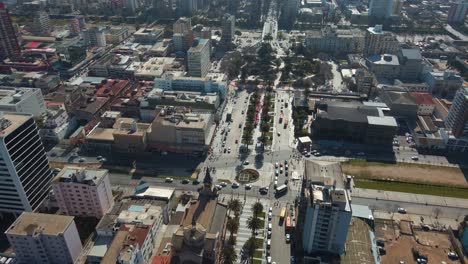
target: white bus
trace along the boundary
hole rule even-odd
[[[277,197],[282,195],[282,194],[286,193],[288,188],[286,184],[284,184],[276,188],[275,195],[276,197],[277,195]]]

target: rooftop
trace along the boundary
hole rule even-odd
[[[5,105],[18,104],[22,102],[25,98],[27,98],[37,91],[40,91],[40,89],[34,88],[20,88],[4,86],[0,86],[0,105]]]
[[[176,189],[172,188],[168,188],[160,187],[153,186],[148,188],[142,192],[135,194],[135,197],[143,197],[147,198],[154,199],[169,201],[173,195]]]
[[[23,124],[28,120],[32,118],[32,115],[28,114],[20,113],[6,113],[0,112],[0,137],[5,137]]]
[[[92,185],[97,185],[108,173],[108,171],[104,169],[97,169],[78,167],[71,166],[67,166],[58,173],[54,179],[54,182],[71,182]]]
[[[337,188],[344,188],[344,182],[343,182],[341,166],[339,162],[322,161],[306,159],[305,162],[305,171],[304,175],[309,181],[315,184],[324,185],[328,182],[329,183]]]
[[[434,102],[433,102],[431,93],[421,92],[410,92],[411,97],[413,97],[418,105],[424,104],[429,105],[434,105]]]
[[[422,56],[420,50],[418,49],[403,49],[401,50],[403,57],[404,57],[410,60],[422,60]]]
[[[12,235],[34,236],[42,234],[47,235],[59,235],[64,233],[68,228],[72,224],[74,224],[74,217],[61,215],[56,215],[46,214],[27,212],[23,212],[16,220],[8,229],[5,233]]]
[[[399,65],[399,61],[397,56],[392,54],[384,54],[380,55],[373,55],[368,57],[368,60],[372,62],[373,64],[384,65],[397,66]]]
[[[191,48],[190,48],[188,52],[198,52],[202,50],[208,43],[208,39],[196,39],[196,41],[195,39]]]

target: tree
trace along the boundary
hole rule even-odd
[[[226,225],[227,230],[230,232],[230,241],[233,236],[235,232],[236,233],[237,233],[239,228],[239,220],[236,216],[235,218],[229,218]]]
[[[252,231],[252,235],[254,236],[256,232],[260,227],[261,229],[261,220],[259,218],[255,217],[249,217],[247,221],[247,225],[250,230]]]
[[[222,251],[222,255],[223,263],[226,264],[231,264],[235,263],[237,259],[237,255],[233,247],[231,246],[225,246]]]
[[[240,36],[242,35],[241,31],[237,30],[235,30],[235,35]]]
[[[263,206],[260,202],[256,202],[253,206],[252,208],[253,210],[254,217],[258,217],[259,214],[263,212]]]
[[[259,247],[258,242],[257,244],[256,240],[254,236],[252,236],[245,242],[244,247],[246,250],[247,248],[248,255],[251,259],[252,260],[251,263],[253,263],[253,259],[254,253]]]
[[[273,38],[271,34],[269,32],[264,38],[263,40],[267,42],[269,42],[273,40]]]
[[[239,216],[240,214],[241,206],[241,202],[237,199],[233,199],[235,200],[230,200],[228,203],[228,209],[233,211],[235,216]]]

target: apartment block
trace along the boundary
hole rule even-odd
[[[460,89],[456,94],[445,121],[447,128],[451,130],[453,135],[457,138],[468,138],[468,87],[463,87],[465,88]]]
[[[68,216],[23,212],[8,229],[5,233],[9,242],[15,253],[19,263],[74,263],[77,259],[82,249],[80,238],[73,217]]]
[[[189,75],[195,77],[205,77],[210,69],[211,67],[210,57],[211,53],[210,47],[209,40],[205,39],[196,39],[191,47],[188,51],[188,65]]]
[[[52,178],[48,160],[40,138],[37,126],[31,114],[13,113],[6,113],[0,112],[0,183],[2,187],[2,191],[0,197],[0,212],[19,213],[26,211],[34,211],[39,208],[49,194],[50,186]]]
[[[328,26],[319,31],[313,31],[309,32],[304,40],[305,46],[317,52],[328,52],[336,54],[358,53],[362,53],[364,49],[364,44],[365,36],[364,32],[358,29],[338,29],[335,27]]]
[[[18,42],[15,30],[13,26],[11,18],[9,14],[8,10],[3,2],[0,2],[0,27],[3,30],[0,30],[0,58],[9,57],[19,57],[21,54],[21,49]]]
[[[31,114],[38,118],[40,116],[47,111],[45,104],[43,96],[41,90],[36,88],[18,88],[6,86],[0,86],[0,111],[10,112],[25,113]]]
[[[382,25],[376,25],[373,27],[369,27],[366,32],[364,50],[364,55],[374,55],[387,53],[390,54],[397,54],[399,48],[399,44],[396,38],[392,33],[387,31],[383,31]]]
[[[90,216],[100,218],[113,206],[114,202],[112,194],[108,171],[103,169],[88,169],[80,167],[74,167],[70,166],[64,168],[54,179],[52,183],[52,187],[59,206],[60,212],[66,215],[79,216]]]

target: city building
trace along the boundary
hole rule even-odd
[[[38,36],[50,36],[50,34],[53,28],[50,22],[49,15],[47,12],[41,10],[34,13],[33,17],[33,21],[31,25],[32,31],[31,33]]]
[[[306,36],[304,40],[304,44],[307,48],[311,49],[316,52],[325,52],[337,54],[362,53],[364,49],[364,43],[365,37],[364,32],[358,29],[337,29],[336,27],[328,26],[323,28],[319,31],[309,31]]]
[[[302,1],[296,0],[289,0],[284,3],[282,10],[280,19],[280,23],[282,26],[291,27],[293,26],[296,20],[298,15],[301,2]],[[259,16],[257,15],[259,14],[255,13],[251,15],[254,16]],[[261,7],[261,0],[259,4]]]
[[[136,31],[133,35],[134,38],[134,42],[144,44],[153,44],[157,42],[163,35],[164,31],[162,28],[140,28],[140,29]]]
[[[214,131],[214,115],[210,113],[192,113],[187,109],[183,107],[164,106],[156,108],[156,116],[151,125],[151,130],[148,134],[148,147],[154,150],[179,153],[197,153],[204,154],[208,150]]]
[[[390,32],[382,30],[382,25],[376,25],[373,27],[369,27],[366,32],[364,48],[364,55],[390,54],[396,54],[399,50],[399,44],[395,36]]]
[[[356,71],[355,76],[357,91],[360,94],[369,94],[369,93],[374,85],[375,81],[375,77],[371,72],[366,69],[362,68],[358,68]]]
[[[54,192],[55,198],[59,206],[60,213],[67,215],[76,216],[101,218],[114,204],[109,178],[109,174],[107,170],[67,166],[57,174],[52,183],[52,188]]]
[[[57,46],[57,52],[62,62],[70,64],[72,66],[74,66],[86,59],[87,55],[87,44],[86,44],[81,40],[76,40],[78,41],[74,41],[63,43]]]
[[[396,90],[389,88],[387,89],[383,87],[380,91],[379,95],[381,99],[390,109],[390,115],[397,117],[417,118],[416,117],[419,108],[414,97],[413,97],[406,91],[402,91]]]
[[[93,27],[88,29],[84,29],[82,32],[82,36],[84,40],[84,41],[88,46],[95,47],[106,47],[105,28],[103,27]]]
[[[47,111],[45,116],[43,119],[43,125],[39,131],[41,138],[43,142],[54,143],[58,143],[62,140],[76,128],[76,123],[74,118],[70,118],[65,108],[64,104],[58,104],[56,105],[52,105],[47,107]]]
[[[381,20],[390,18],[392,14],[394,2],[398,0],[370,0],[369,5],[369,14],[370,16]]]
[[[41,115],[46,112],[46,108],[43,96],[41,90],[36,88],[18,88],[6,86],[0,86],[0,111],[9,112],[13,112],[33,114],[36,117],[42,116]]]
[[[35,121],[31,114],[13,113],[2,113],[0,117],[1,140],[0,146],[1,162],[5,168],[0,174],[0,182],[4,191],[0,199],[0,212],[8,212],[17,214],[26,211],[34,211],[39,208],[49,194],[51,179],[52,181],[51,171],[45,151],[41,141]]]
[[[429,88],[432,93],[443,97],[447,97],[452,98],[455,94],[463,85],[463,78],[455,72],[451,71],[432,71],[424,74],[423,78],[425,82],[429,85]]]
[[[400,68],[399,79],[406,81],[418,81],[422,74],[423,68],[424,67],[423,60],[421,53],[419,49],[401,49],[398,56],[400,64]]]
[[[190,17],[194,15],[198,9],[197,3],[198,5],[198,0],[181,0],[180,3],[181,6],[180,6],[182,13],[183,17],[184,16]]]
[[[113,27],[107,30],[105,35],[106,43],[117,45],[119,44],[129,36],[129,32],[127,27]]]
[[[226,42],[231,43],[234,38],[235,22],[235,18],[234,16],[227,13],[222,17],[221,40],[222,42]]]
[[[138,98],[140,105],[142,109],[154,110],[156,106],[182,106],[190,108],[195,112],[203,112],[210,111],[215,112],[218,108],[220,104],[220,97],[218,93],[206,93],[186,91],[174,91],[164,90],[159,88],[155,88],[144,97]]]
[[[5,233],[10,244],[14,251],[19,263],[74,263],[78,258],[82,248],[79,234],[73,217],[60,215],[23,212],[7,230]]]
[[[378,78],[384,79],[392,81],[400,76],[400,64],[397,56],[390,54],[384,54],[380,55],[373,55],[366,58],[366,64],[371,72]]]
[[[468,88],[464,87],[459,90],[456,94],[453,101],[452,105],[445,120],[446,127],[449,129],[456,138],[468,138]]]
[[[433,98],[431,94],[427,92],[409,92],[410,96],[414,98],[415,101],[418,106],[417,114],[420,115],[432,115],[434,111],[435,107],[435,103],[433,102]]]
[[[85,20],[84,16],[76,16],[70,19],[69,20],[69,25],[70,33],[73,35],[77,35],[86,27]]]
[[[194,39],[194,35],[192,30],[191,19],[186,17],[181,17],[174,23],[173,28],[173,42],[174,50],[177,51],[186,52],[192,45],[192,43]]]
[[[363,102],[365,103],[353,102],[327,101],[315,102],[316,119],[312,121],[312,135],[317,138],[324,138],[379,145],[391,145],[398,126],[394,117],[385,115],[384,111],[387,111],[388,107],[382,103]]]
[[[188,71],[190,76],[195,77],[205,77],[210,69],[211,67],[210,57],[211,53],[209,42],[209,40],[205,39],[195,39],[191,47],[188,51]]]
[[[172,57],[154,57],[149,59],[145,62],[139,65],[139,67],[135,70],[134,75],[136,79],[140,80],[144,80],[151,81],[162,76],[165,71],[171,71],[184,70],[184,68],[179,61]]]
[[[1,27],[0,34],[0,59],[7,57],[17,57],[21,56],[21,49],[19,45],[16,33],[12,23],[12,21],[8,10],[3,2],[0,2],[0,29]]]
[[[307,181],[306,186],[304,190],[307,201],[307,207],[305,210],[305,221],[304,219],[302,238],[303,248],[306,254],[321,253],[329,253],[337,255],[341,255],[344,251],[346,239],[352,215],[351,203],[350,202],[351,198],[350,194],[345,188],[340,164],[336,162],[318,161],[306,160],[304,175]]]
[[[449,10],[447,17],[448,23],[453,23],[455,24],[464,22],[466,17],[468,13],[468,1],[464,0],[456,0],[458,1],[452,3]]]
[[[222,237],[222,233],[225,225],[225,221],[227,214],[227,206],[218,202],[210,173],[208,169],[203,181],[203,186],[199,191],[198,199],[187,203],[183,217],[179,227],[174,233],[172,238],[172,242],[174,253],[180,259],[180,263],[214,263],[221,253]]]
[[[227,84],[227,76],[222,73],[217,73],[211,72],[207,74],[205,78],[197,77],[191,77],[185,76],[184,72],[176,71],[167,71],[159,78],[154,78],[154,88],[160,88],[164,90],[187,91],[203,92],[207,93],[216,92],[220,94],[221,98],[224,98],[226,90]]]

